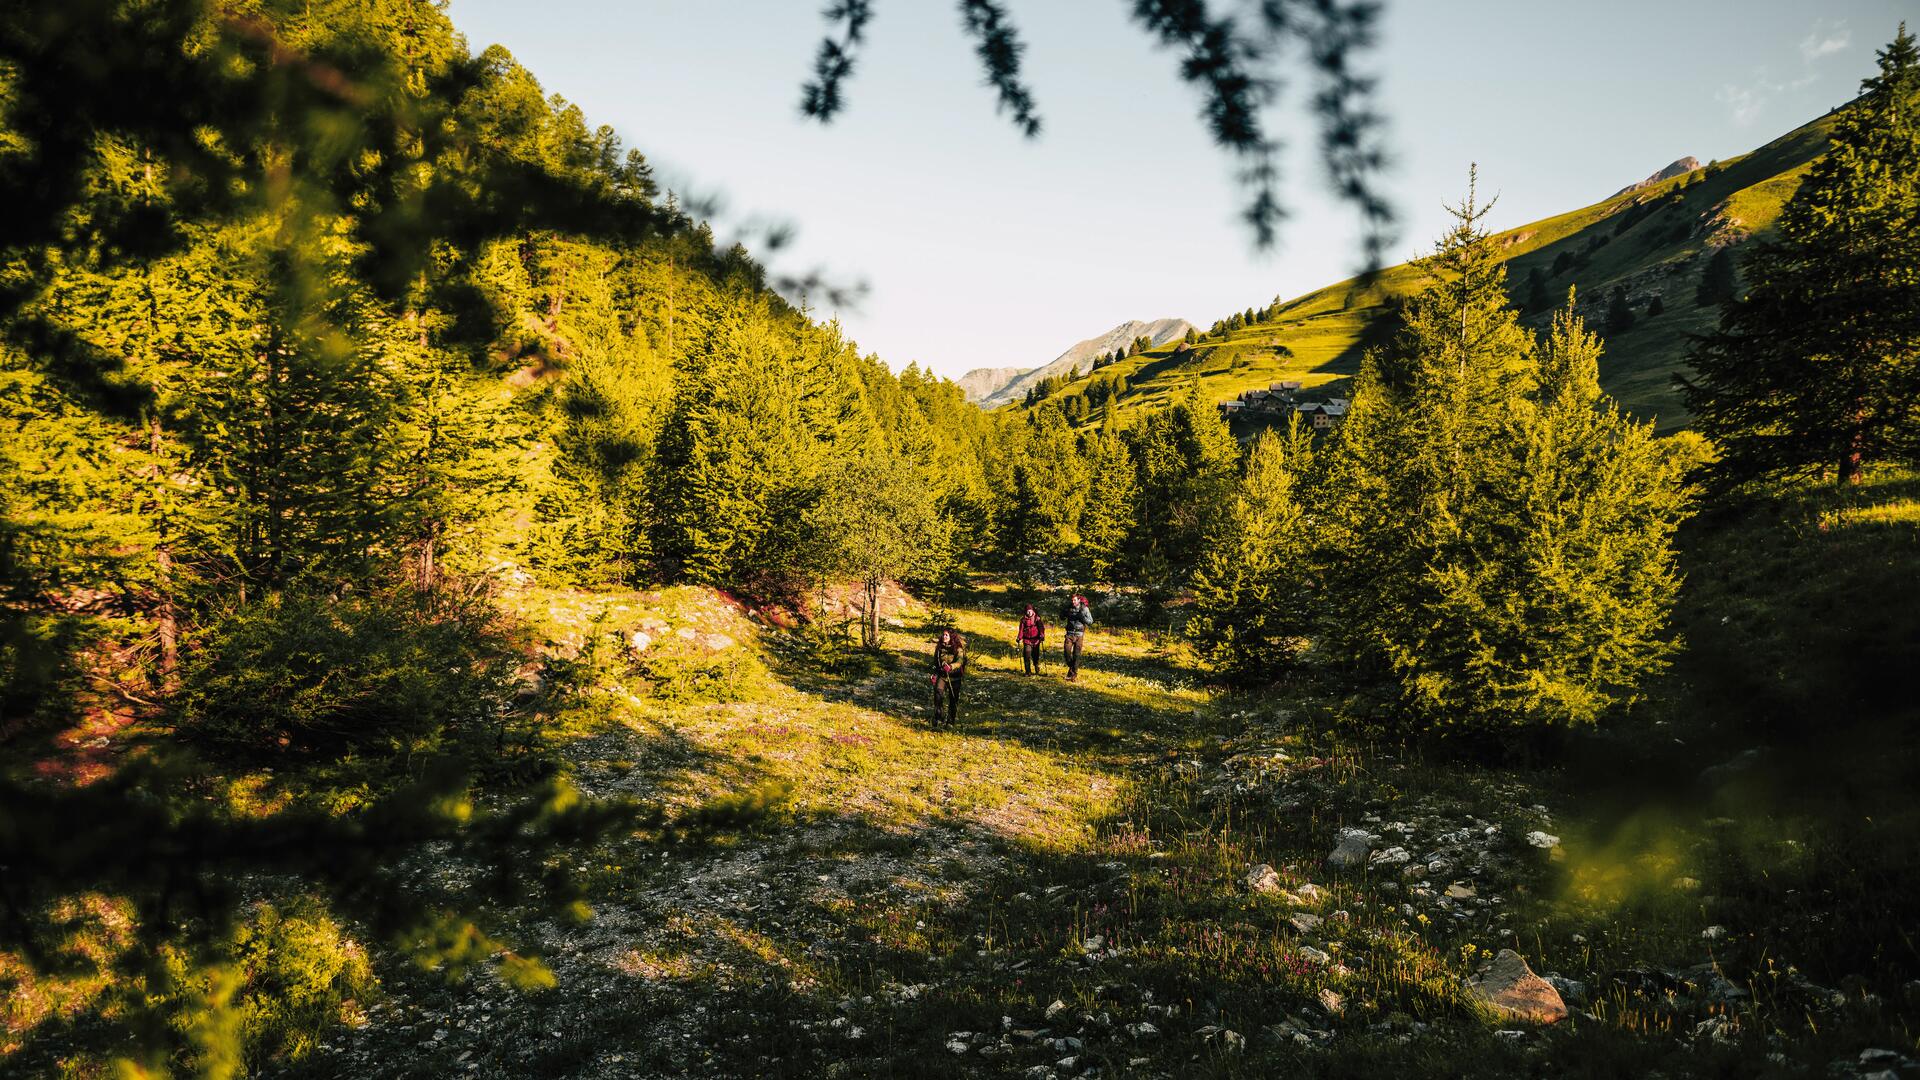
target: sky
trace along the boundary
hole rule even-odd
[[[1026,140],[996,109],[951,0],[879,0],[842,115],[828,127],[801,117],[798,104],[823,27],[819,2],[791,0],[450,0],[449,14],[474,51],[501,43],[543,83],[645,154],[668,187],[720,199],[714,230],[723,240],[770,221],[793,226],[796,239],[769,258],[773,272],[865,284],[857,304],[837,310],[811,298],[817,316],[838,318],[850,337],[897,369],[913,361],[951,378],[981,366],[1035,366],[1127,319],[1185,318],[1204,327],[1233,311],[1304,293],[1351,275],[1360,260],[1354,216],[1327,193],[1309,118],[1295,107],[1311,89],[1304,64],[1282,60],[1283,95],[1274,113],[1290,216],[1274,249],[1259,251],[1238,215],[1246,196],[1198,120],[1199,97],[1177,79],[1178,56],[1158,49],[1129,19],[1127,0],[1005,0],[1026,45],[1024,66],[1045,130]],[[1920,0],[1453,0],[1387,0],[1378,46],[1360,64],[1378,77],[1393,163],[1382,180],[1402,218],[1390,262],[1422,253],[1445,226],[1445,205],[1463,196],[1469,163],[1478,163],[1481,191],[1499,195],[1488,225],[1499,230],[1587,205],[1689,153],[1704,162],[1746,152],[1850,99],[1901,19],[1920,26]]]

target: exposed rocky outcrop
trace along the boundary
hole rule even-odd
[[[1095,359],[1116,349],[1125,347],[1139,337],[1145,337],[1151,345],[1159,345],[1178,338],[1194,327],[1184,319],[1168,318],[1148,322],[1129,320],[1100,335],[1078,342],[1046,365],[1025,372],[1007,383],[985,399],[984,404],[994,406],[1019,400],[1029,387],[1048,377],[1067,374],[1075,370],[1085,373],[1090,370]]]
[[[1535,974],[1519,954],[1509,949],[1501,949],[1487,968],[1468,984],[1474,994],[1504,1019],[1550,1024],[1566,1018],[1568,1010],[1559,992],[1551,983]]]
[[[970,402],[983,402],[1015,379],[1034,369],[1017,367],[973,368],[955,380]]]
[[[1688,155],[1673,162],[1644,179],[1614,192],[1609,198],[1613,198],[1623,194],[1644,189],[1667,179],[1687,173],[1702,167],[1702,163],[1695,157]]]

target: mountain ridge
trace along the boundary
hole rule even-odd
[[[1033,370],[1029,367],[982,367],[969,370],[954,381],[962,390],[968,401],[978,403],[982,402],[1013,380]]]
[[[1147,337],[1150,349],[1184,336],[1194,326],[1182,318],[1164,318],[1151,321],[1128,320],[1099,335],[1075,343],[1049,363],[1029,370],[1009,381],[984,399],[983,405],[993,407],[1020,399],[1029,388],[1050,377],[1067,375],[1077,369],[1081,375],[1090,373],[1094,360],[1119,348],[1124,348],[1140,337]]]
[[[1719,306],[1696,303],[1696,290],[1710,257],[1721,249],[1768,235],[1810,165],[1825,153],[1836,108],[1738,157],[1634,186],[1589,205],[1492,234],[1508,274],[1508,287],[1528,323],[1539,328],[1575,287],[1578,313],[1605,339],[1601,385],[1635,416],[1656,421],[1662,434],[1684,426],[1687,417],[1672,378],[1684,369],[1689,341],[1717,325]],[[1137,410],[1163,408],[1198,384],[1203,396],[1219,402],[1282,380],[1299,380],[1308,394],[1335,394],[1358,369],[1364,352],[1381,343],[1400,304],[1427,282],[1417,260],[1385,267],[1369,281],[1350,277],[1268,308],[1261,320],[1206,335],[1192,349],[1156,348],[1103,369],[1094,379],[1110,380],[1115,388],[1084,414],[1088,423]],[[1618,290],[1636,317],[1629,328],[1608,328],[1606,314]],[[1092,380],[1078,379],[1059,388],[1050,400],[1084,392]]]

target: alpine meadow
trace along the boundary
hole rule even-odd
[[[1686,12],[1626,20],[1700,59],[1649,87],[1641,54],[1588,10],[1438,12],[1372,0],[828,3],[796,44],[787,5],[436,0],[13,0],[0,13],[0,1078],[1318,1077],[1920,1078],[1920,48],[1893,0],[1743,5],[1735,49]],[[1754,147],[1750,126],[1805,108],[1753,151],[1644,172],[1640,143],[1590,115],[1605,95],[1667,95],[1634,123],[1713,146]],[[691,145],[826,224],[823,270],[788,269],[823,249],[680,178]],[[617,133],[476,30],[546,46],[564,32],[579,63],[543,72],[623,117]],[[1538,33],[1583,37],[1578,73],[1541,81]],[[1580,207],[1515,224],[1516,178]],[[1171,318],[1200,289],[1225,317]]]

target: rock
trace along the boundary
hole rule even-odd
[[[946,1041],[946,1049],[951,1053],[957,1056],[966,1054],[971,1046],[968,1040],[969,1033],[956,1033]]]
[[[1062,1054],[1077,1054],[1084,1050],[1084,1041],[1076,1037],[1062,1037],[1051,1040],[1050,1045],[1054,1052]]]
[[[1371,834],[1360,829],[1343,829],[1336,846],[1327,859],[1328,866],[1335,869],[1350,869],[1363,865],[1369,856],[1374,838]]]
[[[1044,1015],[1049,1022],[1053,1022],[1061,1015],[1067,1011],[1069,1007],[1063,1000],[1055,999],[1047,1008]]]
[[[642,630],[636,630],[630,635],[629,642],[631,649],[636,652],[643,652],[651,646],[653,639],[651,635]]]
[[[1520,954],[1508,949],[1501,949],[1487,969],[1469,983],[1469,989],[1503,1019],[1517,1019],[1546,1024],[1558,1022],[1567,1016],[1568,1010],[1561,996],[1552,984],[1534,974]]]
[[[1861,1051],[1858,1058],[1858,1063],[1861,1068],[1896,1068],[1904,1063],[1904,1057],[1897,1051],[1881,1048],[1870,1048]]]
[[[723,651],[736,645],[734,639],[727,635],[718,633],[712,633],[705,636],[703,643],[706,648],[715,651]]]
[[[1159,1029],[1150,1022],[1141,1021],[1136,1023],[1128,1024],[1125,1029],[1129,1036],[1138,1041],[1149,1041],[1158,1038],[1160,1034]]]
[[[1324,890],[1316,884],[1309,882],[1298,887],[1293,893],[1304,903],[1318,903],[1324,896]]]
[[[1587,1003],[1589,992],[1584,982],[1554,974],[1549,974],[1544,977],[1562,997],[1564,1001],[1574,1006],[1583,1006]]]
[[[1302,934],[1311,933],[1321,925],[1322,921],[1321,917],[1312,913],[1298,912],[1290,916],[1288,921],[1296,931]]]
[[[1338,1016],[1344,1013],[1344,999],[1339,993],[1327,988],[1322,988],[1318,995],[1319,1002],[1330,1016]]]
[[[1262,863],[1251,866],[1244,877],[1244,884],[1248,891],[1255,894],[1274,894],[1283,891],[1280,879],[1276,870],[1269,864]]]
[[[1245,1037],[1240,1033],[1231,1029],[1224,1029],[1219,1033],[1218,1041],[1222,1048],[1229,1052],[1238,1053],[1245,1051],[1246,1042]]]
[[[1332,958],[1330,954],[1313,946],[1303,946],[1300,950],[1301,956],[1316,965],[1325,966],[1331,963]]]
[[[1369,864],[1373,866],[1398,866],[1406,864],[1411,861],[1412,856],[1405,848],[1396,846],[1372,853],[1369,859]]]
[[[1727,936],[1727,927],[1720,925],[1713,925],[1704,929],[1701,933],[1702,940],[1715,941]]]
[[[1532,846],[1542,849],[1550,849],[1558,847],[1560,843],[1560,838],[1540,830],[1533,830],[1526,835],[1526,841]]]
[[[1471,899],[1477,897],[1477,891],[1470,883],[1456,882],[1449,885],[1445,891],[1445,895],[1452,899]]]

